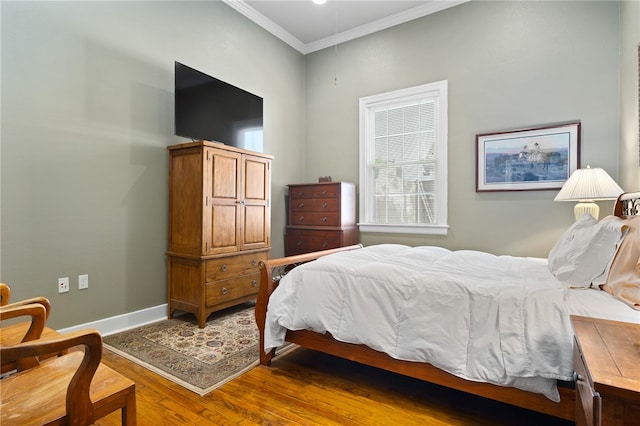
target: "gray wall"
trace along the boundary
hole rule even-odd
[[[363,234],[363,243],[398,242],[484,249],[491,252],[545,256],[556,238],[573,220],[571,203],[553,203],[554,191],[478,194],[474,192],[475,168],[474,138],[476,133],[579,118],[583,121],[582,162],[637,180],[637,166],[618,170],[618,134],[632,119],[620,120],[619,67],[631,60],[619,58],[619,3],[607,2],[472,2],[350,42],[305,57],[219,2],[1,2],[2,77],[0,280],[12,284],[15,299],[45,294],[54,304],[51,326],[62,328],[166,303],[167,144],[184,142],[173,135],[173,63],[175,59],[265,97],[265,151],[275,156],[273,171],[273,256],[283,255],[284,191],[286,184],[316,180],[319,175],[358,182],[358,97],[442,79],[449,79],[450,156],[449,167],[449,237]],[[624,18],[626,33],[620,45],[639,42],[634,22]],[[57,295],[56,278],[71,276],[71,293]],[[77,291],[77,274],[90,275],[90,289]],[[623,83],[637,90],[637,83]]]
[[[640,185],[639,98],[638,80],[640,75],[639,51],[640,45],[640,1],[625,1],[621,3],[620,58],[620,145],[619,157],[620,171],[619,183],[626,191],[640,191]]]
[[[474,1],[341,45],[309,55],[307,59],[307,138],[305,179],[313,181],[322,175],[330,175],[336,180],[358,181],[358,97],[445,79],[449,81],[449,235],[445,237],[372,234],[362,234],[364,244],[399,242],[411,245],[436,244],[451,248],[472,248],[497,253],[545,257],[558,236],[573,220],[573,204],[552,202],[557,191],[475,193],[475,134],[484,132],[578,119],[582,121],[582,166],[604,167],[615,179],[618,173],[618,63],[619,5],[615,2],[500,2]],[[613,204],[603,202],[602,209],[607,213]]]
[[[54,307],[50,325],[62,328],[166,303],[167,191],[167,146],[187,141],[173,136],[173,67],[176,60],[264,97],[265,117],[265,151],[274,155],[273,184],[278,189],[302,176],[304,78],[304,57],[221,2],[2,2],[2,239],[1,280],[11,284],[15,301],[38,294],[50,298]],[[275,232],[284,226],[284,204],[273,203],[273,224]],[[71,292],[57,295],[57,277],[71,278]],[[89,290],[77,290],[77,276],[89,273]],[[283,253],[282,239],[274,235],[274,252]],[[276,189],[273,196],[283,199]]]

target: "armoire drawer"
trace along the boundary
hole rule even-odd
[[[211,259],[206,261],[206,275],[205,282],[211,282],[217,280],[231,278],[237,276],[258,272],[258,265],[260,260],[266,260],[268,256],[268,251],[261,252]]]
[[[237,299],[254,294],[257,294],[259,285],[259,273],[247,275],[214,282],[206,283],[205,288],[205,304],[207,307],[225,303]]]

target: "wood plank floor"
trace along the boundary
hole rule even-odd
[[[573,423],[553,418],[458,392],[313,351],[299,348],[290,353],[276,359],[270,368],[259,366],[203,397],[187,390],[105,349],[103,357],[105,363],[137,383],[138,425],[394,425],[490,425],[494,426],[515,425],[569,426]],[[119,413],[113,413],[95,423],[100,426],[121,425]]]

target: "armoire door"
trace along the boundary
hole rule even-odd
[[[209,148],[207,152],[207,178],[205,182],[206,206],[203,221],[203,231],[205,235],[205,255],[211,255],[238,251],[241,245],[240,241],[242,221],[242,212],[243,208],[242,201],[241,173],[242,169],[241,154],[234,152]]]
[[[259,249],[270,246],[270,200],[271,196],[270,169],[271,161],[265,158],[248,155],[243,155],[243,169],[242,178],[243,198],[242,203],[244,210],[242,214],[241,241],[241,250]]]

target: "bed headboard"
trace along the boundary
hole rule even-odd
[[[630,193],[624,193],[620,195],[616,201],[614,208],[614,215],[619,217],[623,217],[636,216],[640,215],[640,192],[632,192]]]

